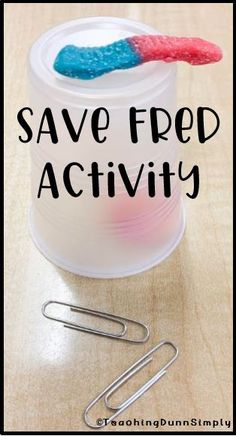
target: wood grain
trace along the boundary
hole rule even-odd
[[[151,3],[98,4],[62,3],[5,4],[5,123],[5,245],[6,249],[5,272],[5,431],[77,431],[88,430],[82,419],[82,412],[89,401],[111,381],[161,339],[170,339],[179,346],[180,357],[162,380],[124,413],[120,419],[152,419],[189,420],[193,418],[209,420],[216,419],[232,419],[232,364],[231,348],[232,326],[231,301],[232,284],[232,225],[231,221],[232,195],[232,4]],[[16,115],[20,108],[27,105],[27,53],[34,40],[47,29],[67,20],[95,15],[107,15],[130,18],[142,21],[157,28],[162,32],[175,35],[200,36],[220,44],[224,53],[224,60],[218,65],[205,68],[192,68],[181,63],[178,74],[178,106],[188,106],[195,110],[198,105],[213,107],[221,116],[221,126],[217,135],[208,143],[200,145],[195,137],[189,145],[181,146],[181,156],[189,169],[196,162],[201,170],[201,192],[195,201],[186,198],[187,226],[184,238],[174,253],[160,265],[142,274],[128,278],[112,280],[98,280],[79,277],[55,267],[36,250],[28,234],[28,212],[30,196],[29,176],[30,168],[29,147],[19,142]],[[98,308],[139,319],[151,326],[151,340],[143,346],[134,346],[64,329],[58,324],[45,320],[40,313],[41,303],[50,298],[67,301],[74,301],[81,305]],[[136,427],[125,426],[120,428],[108,426],[105,430],[157,430],[147,425]],[[137,383],[137,378],[120,392],[124,398]],[[194,427],[184,428],[185,431],[213,430],[199,424]],[[140,381],[154,370],[154,366],[140,373]],[[163,427],[164,431],[184,429],[174,425]],[[215,431],[229,429],[218,426]],[[102,413],[98,407],[96,416]]]

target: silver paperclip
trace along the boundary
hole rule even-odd
[[[131,405],[135,401],[139,398],[159,380],[162,376],[166,374],[167,370],[173,363],[176,359],[178,355],[178,348],[174,344],[169,341],[162,341],[153,348],[118,377],[104,390],[93,400],[88,405],[84,412],[84,418],[85,422],[89,427],[94,428],[99,428],[103,427],[108,424]],[[119,405],[114,406],[110,404],[108,400],[113,393],[130,378],[153,360],[152,354],[156,352],[160,348],[165,345],[168,345],[172,347],[175,353],[171,359],[149,380],[131,396]],[[115,411],[115,413],[105,420],[99,419],[96,424],[89,421],[88,417],[88,413],[93,406],[102,398],[103,398],[106,407],[111,410]]]
[[[147,326],[142,323],[129,318],[123,317],[105,312],[91,309],[53,300],[49,300],[42,305],[42,313],[46,318],[62,323],[64,327],[85,332],[89,333],[103,336],[108,337],[113,339],[117,339],[134,343],[142,343],[146,342],[149,337],[149,330]],[[120,325],[123,329],[118,333],[110,333],[99,329],[93,328],[86,326],[70,321],[65,320],[61,318],[50,316],[46,311],[47,306],[52,305],[50,304],[55,304],[69,307],[70,310],[74,312],[86,313],[92,316],[98,317],[109,320]],[[142,338],[133,339],[124,336],[127,332],[127,326],[126,321],[141,326],[145,333]]]

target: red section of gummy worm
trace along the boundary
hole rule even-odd
[[[147,62],[153,60],[161,60],[167,62],[180,61],[184,61],[194,65],[198,65],[217,62],[222,58],[222,51],[217,45],[199,38],[178,37],[155,35],[143,35],[141,36],[134,36],[127,39],[135,50],[140,56],[143,62]]]

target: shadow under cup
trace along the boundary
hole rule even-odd
[[[175,111],[176,77],[176,64],[166,64],[162,62],[151,62],[129,70],[117,71],[89,81],[68,78],[60,75],[53,70],[53,63],[58,52],[64,45],[71,44],[79,46],[96,46],[108,44],[116,40],[139,34],[153,34],[158,32],[148,26],[129,20],[112,17],[95,17],[71,21],[52,29],[44,34],[34,43],[29,56],[29,82],[31,105],[34,112],[33,120],[35,132],[38,128],[45,108],[51,108],[58,136],[58,143],[53,144],[48,134],[42,134],[38,144],[33,138],[31,149],[31,173],[32,203],[30,211],[30,229],[33,240],[41,252],[52,262],[66,270],[89,277],[107,278],[128,276],[145,270],[159,263],[171,253],[180,241],[184,231],[185,221],[179,180],[174,178],[171,198],[166,198],[163,194],[163,189],[159,188],[155,197],[149,198],[147,186],[149,162],[153,161],[160,171],[163,162],[168,161],[171,167],[177,165],[178,145],[174,135],[170,133],[168,141],[160,140],[156,145],[152,140],[149,115],[151,107],[165,108],[171,115]],[[103,132],[107,139],[101,144],[94,140],[91,129],[91,118],[93,111],[101,106],[109,111],[109,128]],[[76,198],[69,195],[63,183],[63,171],[70,162],[78,162],[83,166],[84,171],[71,170],[72,184],[83,189],[82,195]],[[51,189],[43,189],[38,199],[39,187],[45,165],[49,161],[52,165],[60,197],[53,199]],[[135,197],[129,197],[118,171],[118,163],[123,163],[133,185],[135,184],[141,163],[146,163]],[[129,110],[131,106],[147,111],[141,114],[145,122],[137,126],[139,139],[138,144],[133,144],[130,137]],[[78,142],[72,141],[65,126],[61,112],[66,107],[77,131],[86,108],[88,110]],[[104,175],[100,180],[100,198],[94,198],[91,189],[91,179],[88,175],[92,162],[97,162]],[[112,168],[116,182],[115,196],[111,198],[107,193],[107,180],[106,173],[112,169],[107,166],[110,161],[114,164]]]

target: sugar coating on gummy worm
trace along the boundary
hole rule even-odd
[[[217,62],[222,59],[222,51],[217,45],[199,38],[177,37],[153,35],[143,35],[139,36],[135,36],[120,40],[108,45],[99,47],[79,47],[72,45],[67,45],[61,49],[56,58],[54,64],[54,69],[59,73],[65,76],[87,80],[93,79],[107,73],[117,70],[135,67],[149,61],[162,61],[166,62],[185,61],[192,65],[200,65]]]

